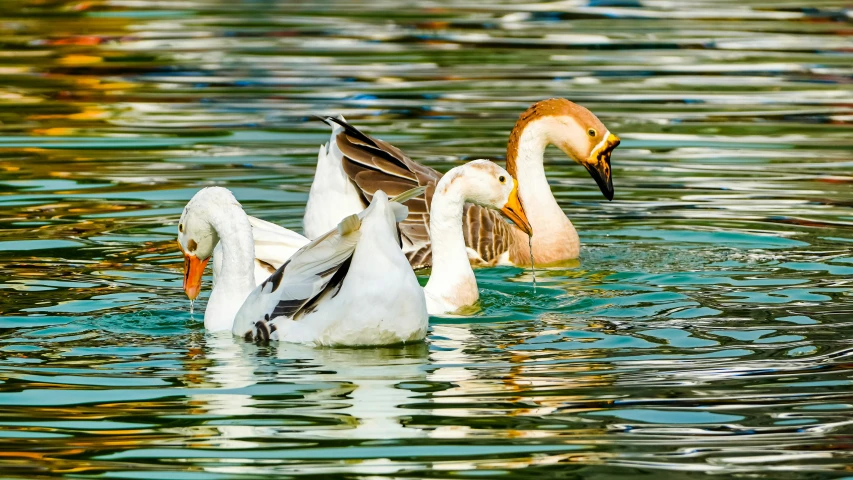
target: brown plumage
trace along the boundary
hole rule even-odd
[[[400,150],[387,142],[368,136],[346,122],[332,118],[327,118],[345,127],[335,140],[343,155],[343,169],[359,191],[365,206],[369,204],[374,192],[381,189],[391,197],[418,186],[427,186],[426,193],[405,203],[409,210],[409,218],[399,224],[403,248],[413,268],[423,268],[431,265],[431,250],[429,234],[429,209],[436,186],[442,176],[440,172],[412,161]],[[506,223],[498,212],[471,204],[466,204],[463,219],[463,234],[470,253],[476,252],[476,256],[468,254],[472,263],[479,265],[494,265],[501,255],[508,250],[513,236],[512,227]]]

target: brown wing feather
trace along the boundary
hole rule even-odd
[[[479,258],[473,259],[471,263],[485,265],[494,265],[502,254],[509,249],[510,242],[512,237],[511,232],[512,226],[507,223],[499,212],[472,204],[466,204],[463,220],[463,230],[466,246],[476,252]]]
[[[346,122],[329,117],[325,120],[334,121],[345,128],[337,137],[336,142],[342,153],[344,171],[359,190],[367,205],[374,192],[381,189],[392,197],[417,186],[427,186],[425,194],[404,203],[409,209],[409,217],[400,224],[400,232],[404,250],[413,268],[417,269],[431,266],[431,249],[429,237],[429,209],[436,185],[442,176],[440,172],[415,162],[390,143],[368,136]],[[463,220],[463,230],[467,246],[477,252],[480,258],[471,261],[477,264],[494,264],[502,253],[508,249],[511,239],[510,227],[498,212],[470,204],[466,204]]]

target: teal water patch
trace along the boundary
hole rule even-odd
[[[707,347],[719,345],[719,342],[694,337],[688,332],[678,329],[671,329],[666,329],[646,330],[641,332],[642,334],[666,340],[670,346],[682,348],[688,348]]]
[[[95,189],[111,186],[111,183],[100,183],[90,182],[84,183],[71,180],[49,179],[40,179],[38,180],[17,180],[0,182],[0,185],[5,185],[28,191],[42,191],[46,192],[67,191]]]
[[[609,410],[584,413],[584,416],[604,416],[615,417],[624,420],[646,423],[661,424],[713,424],[728,423],[743,420],[744,416],[700,411],[690,411],[646,409],[613,409]]]
[[[512,346],[511,350],[531,350],[552,349],[565,350],[588,349],[638,349],[653,348],[658,345],[647,340],[626,335],[610,335],[599,332],[568,331],[560,333],[558,342],[553,336],[547,336],[541,341],[534,340],[530,343],[521,344]]]
[[[84,244],[70,240],[23,240],[19,241],[4,241],[0,242],[0,251],[38,251],[62,249],[75,248],[80,247]]]
[[[15,406],[27,405],[54,406],[117,403],[189,398],[206,395],[275,397],[280,396],[292,396],[296,399],[305,392],[319,388],[323,385],[306,386],[308,385],[268,384],[266,385],[253,385],[245,387],[232,389],[226,388],[219,389],[205,388],[113,388],[97,390],[89,390],[63,389],[61,395],[55,395],[51,389],[39,389],[25,390],[18,392],[0,392],[0,405]]]
[[[8,315],[0,316],[0,328],[31,328],[56,325],[60,325],[72,322],[78,321],[83,317],[75,317],[55,315],[40,315],[35,314],[24,316],[14,316]]]
[[[788,350],[787,355],[790,356],[794,356],[809,355],[813,354],[817,352],[817,348],[813,346],[801,346],[803,347],[798,347]]]
[[[789,316],[777,317],[776,320],[793,323],[801,325],[813,325],[819,323],[819,322],[807,316],[801,315],[795,315]]]
[[[64,421],[59,420],[55,421],[0,421],[0,426],[8,426],[33,427],[66,430],[92,431],[103,430],[123,430],[144,429],[155,426],[151,424],[133,423],[104,420],[91,421],[85,420],[72,420]]]
[[[244,458],[271,459],[340,459],[351,460],[375,458],[407,458],[411,457],[434,458],[455,458],[478,457],[488,455],[506,455],[530,453],[543,453],[577,451],[586,448],[578,445],[545,445],[484,445],[480,446],[466,445],[429,445],[358,447],[314,449],[297,448],[278,450],[239,450],[233,451],[189,449],[140,449],[99,456],[100,460],[114,460],[152,458],[185,458],[189,459]]]
[[[52,376],[42,375],[20,375],[16,378],[22,381],[35,382],[42,384],[67,385],[80,385],[110,387],[157,387],[168,386],[170,383],[162,379],[150,378],[141,378],[109,377],[90,375],[56,375]],[[114,350],[112,349],[103,349],[106,350]],[[107,353],[106,351],[100,354]]]
[[[723,294],[729,297],[738,297],[737,300],[742,302],[766,304],[780,304],[796,302],[825,302],[831,300],[830,296],[815,292],[823,292],[827,293],[844,292],[844,289],[832,288],[816,288],[812,289],[790,289],[776,290],[770,293],[758,292],[731,292]]]
[[[23,311],[40,312],[79,313],[89,313],[107,310],[121,306],[140,305],[146,299],[154,297],[154,294],[126,293],[118,293],[114,294],[98,295],[86,300],[73,300],[60,302],[55,305],[40,307],[32,307],[23,309]]]
[[[779,267],[800,271],[807,271],[826,272],[831,275],[848,276],[853,276],[853,267],[840,266],[836,265],[813,262],[809,263],[796,262],[782,263]]]
[[[769,337],[758,338],[753,342],[757,344],[774,343],[786,343],[802,341],[805,337],[798,335],[780,335],[779,336]]]
[[[853,409],[853,405],[849,404],[845,404],[826,404],[812,405],[808,405],[801,407],[804,410],[846,410]]]
[[[0,429],[0,439],[47,439],[66,438],[70,436],[70,435],[56,433],[27,431],[8,430]]]
[[[804,247],[810,245],[805,242],[784,237],[761,234],[752,234],[743,232],[721,231],[702,231],[658,229],[646,227],[642,228],[621,229],[608,231],[590,230],[585,231],[585,235],[605,235],[610,238],[643,239],[653,239],[676,244],[691,243],[708,244],[747,249],[751,248],[764,249],[771,249]]]
[[[806,425],[815,423],[818,421],[815,419],[808,419],[804,418],[802,419],[781,420],[773,423],[776,425],[784,426],[787,425]]]
[[[702,317],[719,315],[722,311],[714,308],[704,307],[697,308],[686,308],[682,310],[671,312],[668,316],[674,319],[689,319]]]

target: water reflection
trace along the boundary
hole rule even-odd
[[[428,362],[428,347],[423,344],[394,348],[370,349],[315,349],[292,344],[253,345],[227,334],[207,334],[203,355],[207,364],[192,386],[205,392],[190,395],[189,404],[201,413],[222,418],[243,418],[249,423],[257,422],[259,426],[225,425],[216,427],[218,439],[285,438],[292,436],[300,441],[312,438],[344,438],[367,439],[404,438],[423,436],[423,431],[405,428],[402,418],[415,412],[404,408],[426,378],[425,366]],[[280,425],[274,419],[277,409],[254,397],[253,393],[264,394],[267,386],[282,385],[311,386],[310,392],[301,396],[300,402],[315,403],[315,408],[301,414],[305,408],[295,408],[288,412],[288,421]]]

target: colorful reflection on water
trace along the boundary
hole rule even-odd
[[[713,1],[419,2],[133,1],[5,0],[0,17],[0,355],[0,467],[5,478],[259,478],[265,475],[323,478],[533,478],[698,478],[713,474],[773,478],[851,478],[853,311],[853,43],[850,5],[843,1]],[[557,197],[581,233],[584,249],[579,263],[538,271],[535,294],[530,271],[514,268],[479,270],[483,307],[475,318],[434,318],[426,344],[379,350],[317,350],[289,345],[260,346],[205,332],[182,292],[175,223],[185,202],[203,185],[229,186],[250,213],[298,230],[319,144],[328,138],[327,128],[310,115],[339,113],[425,163],[443,170],[473,158],[502,159],[509,129],[529,103],[552,96],[565,96],[592,109],[624,141],[613,157],[616,199],[607,203],[586,173],[556,150],[548,152],[548,174]]]

